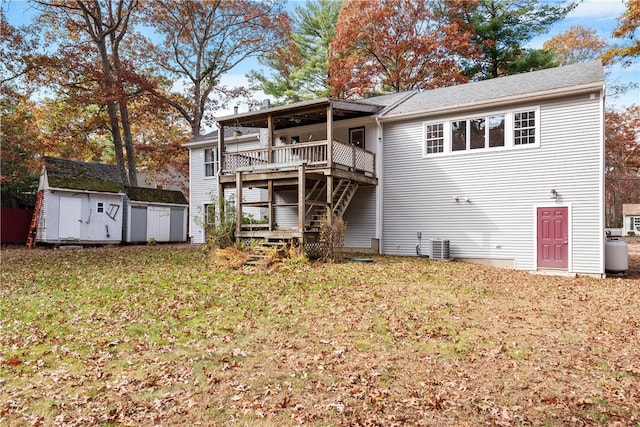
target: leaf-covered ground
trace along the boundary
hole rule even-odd
[[[437,262],[413,258],[379,257],[372,263],[288,265],[270,273],[264,270],[219,271],[201,248],[186,246],[141,246],[75,250],[3,249],[0,295],[0,425],[261,425],[431,425],[435,426],[522,425],[607,425],[640,426],[640,276],[605,279],[551,277],[466,264]],[[634,268],[640,267],[638,255],[632,257]]]

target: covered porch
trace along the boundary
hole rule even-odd
[[[233,115],[218,120],[220,170],[219,175],[219,194],[233,190],[236,212],[236,239],[298,240],[301,244],[317,240],[321,220],[331,224],[332,218],[342,216],[360,186],[377,186],[375,154],[355,144],[334,137],[334,131],[341,120],[354,119],[370,116],[379,111],[380,106],[360,102],[336,100],[325,98]],[[259,147],[241,150],[224,140],[225,128],[241,126],[265,129],[261,134],[261,143]],[[315,140],[309,133],[309,140],[305,142],[292,141],[284,143],[275,135],[296,128],[303,128],[310,125],[323,126],[322,138]],[[243,197],[243,189],[263,189],[261,200],[246,201]],[[259,208],[265,215],[257,221],[247,221],[246,208]]]

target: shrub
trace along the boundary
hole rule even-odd
[[[321,254],[321,259],[326,262],[336,262],[342,260],[342,249],[344,245],[344,238],[346,230],[346,224],[342,218],[342,217],[333,216],[332,220],[330,225],[326,217],[320,221],[319,239]]]

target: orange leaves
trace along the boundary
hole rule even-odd
[[[459,58],[474,58],[475,50],[472,45],[470,28],[457,18],[468,9],[465,4],[448,3],[439,11],[429,2],[409,0],[377,1],[372,0],[365,2],[344,2],[336,26],[336,34],[331,45],[331,58],[329,72],[333,95],[348,98],[358,98],[368,93],[381,92],[398,92],[417,88],[436,87],[464,81],[458,62]]]
[[[564,33],[553,37],[543,44],[543,48],[547,50],[553,50],[555,58],[563,65],[582,62],[598,58],[607,46],[606,40],[599,38],[595,29],[586,29],[580,26],[572,27]]]

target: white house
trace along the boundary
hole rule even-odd
[[[623,220],[623,234],[627,235],[632,232],[637,236],[640,236],[640,204],[623,204],[622,208]]]
[[[204,178],[205,154],[195,149],[203,140],[191,141],[191,191],[232,194],[238,213],[259,207],[266,217],[263,230],[249,230],[239,220],[236,231],[237,238],[296,239],[311,246],[317,233],[317,217],[327,212],[344,217],[347,223],[346,245],[358,251],[397,255],[433,255],[527,270],[551,269],[594,275],[604,275],[603,173],[604,145],[604,73],[600,62],[590,62],[439,89],[401,93],[353,101],[326,98],[227,116],[217,122],[224,131],[208,141],[212,157],[217,149],[218,168],[212,177]],[[253,131],[255,148],[243,147],[231,131],[240,127],[261,128],[260,141]],[[257,199],[247,199],[247,192],[259,189]]]

